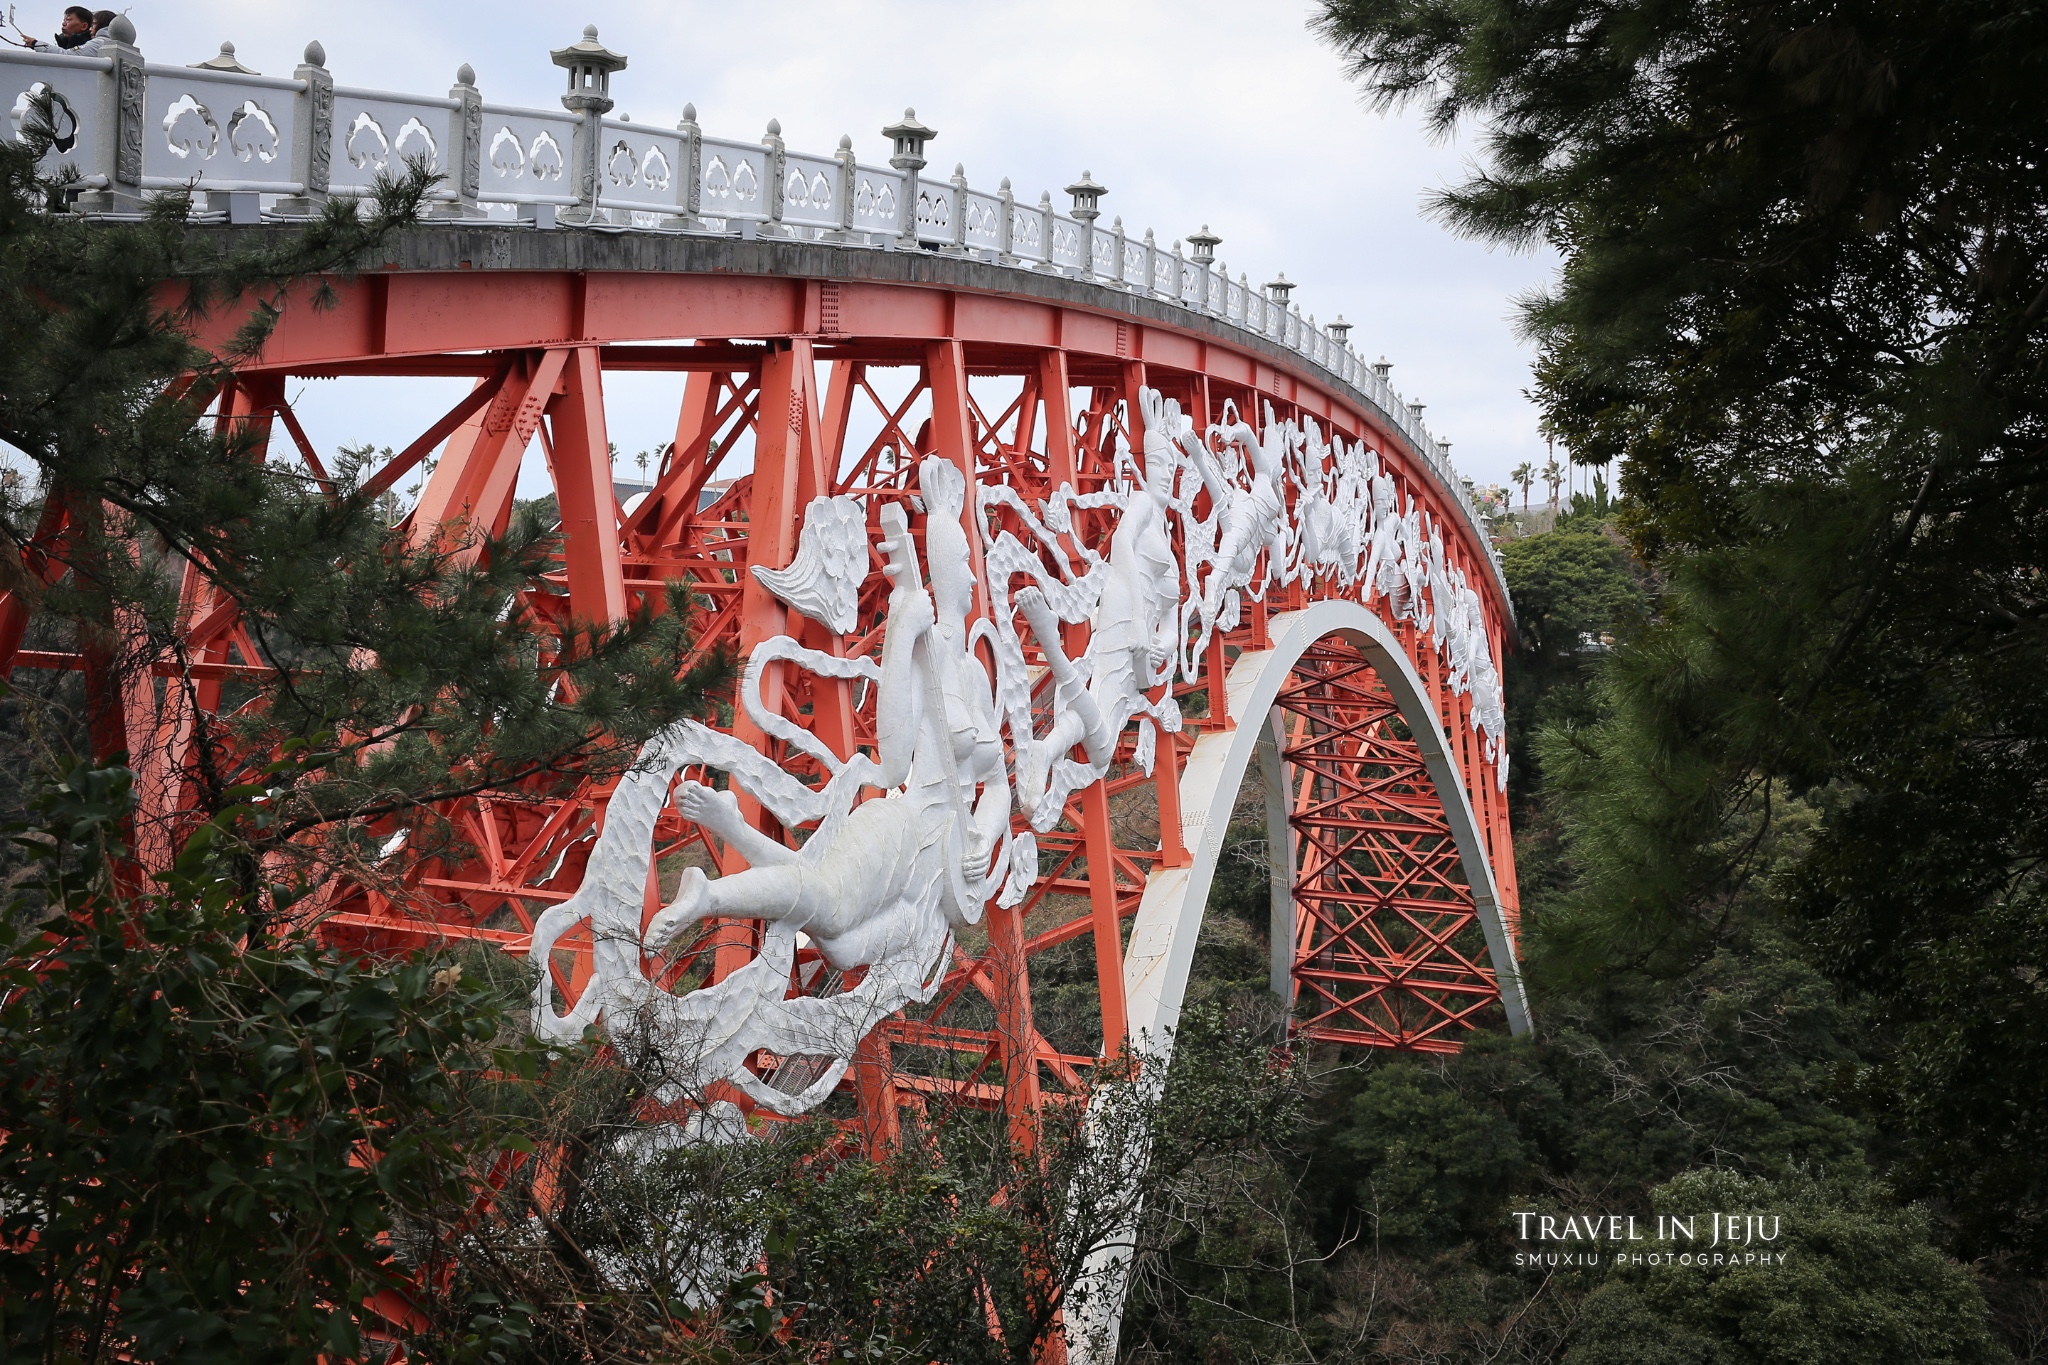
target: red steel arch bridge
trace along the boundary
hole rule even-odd
[[[487,103],[466,66],[445,98],[339,86],[316,43],[288,78],[249,72],[231,52],[193,67],[146,62],[125,19],[87,56],[0,52],[0,105],[20,124],[46,93],[60,160],[81,175],[75,211],[122,215],[169,187],[195,186],[228,232],[269,232],[418,155],[446,174],[429,219],[319,310],[295,306],[220,402],[220,416],[268,428],[272,450],[322,462],[289,393],[303,379],[458,377],[463,395],[369,478],[421,486],[403,525],[418,544],[470,525],[503,531],[525,470],[558,500],[561,551],[523,604],[543,624],[618,620],[685,583],[705,605],[704,646],[729,645],[746,667],[725,726],[664,731],[632,773],[561,800],[488,793],[447,812],[475,852],[419,867],[401,893],[335,882],[315,907],[330,940],[377,951],[471,938],[535,959],[539,1026],[565,1034],[654,1012],[709,1039],[701,1077],[722,1102],[766,1118],[849,1092],[875,1141],[935,1095],[1007,1112],[1023,1131],[1041,1106],[1084,1095],[1102,1058],[1169,1049],[1209,891],[1248,773],[1257,772],[1272,880],[1272,982],[1297,1037],[1368,1047],[1449,1052],[1476,1026],[1530,1027],[1515,962],[1517,891],[1507,810],[1500,672],[1513,616],[1485,530],[1442,445],[1335,324],[1305,321],[1283,277],[1259,288],[1218,268],[1207,228],[1169,246],[1100,221],[1101,187],[1084,171],[1063,209],[930,172],[932,131],[906,110],[881,161],[791,151],[775,123],[756,141],[610,119],[610,78],[625,65],[592,31],[554,55],[570,84],[559,111]],[[607,384],[647,371],[676,377],[673,438],[637,490],[618,487],[609,453]],[[146,799],[175,814],[193,719],[137,697],[126,720]],[[231,609],[195,577],[186,596],[185,649],[224,672],[261,662]],[[19,649],[21,602],[6,600],[1,668],[76,666]]]

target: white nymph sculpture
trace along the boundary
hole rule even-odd
[[[960,518],[965,480],[951,464],[933,456],[920,465],[922,488],[932,511],[926,535],[938,606],[919,579],[916,550],[900,505],[882,509],[891,592],[876,702],[877,769],[863,780],[890,792],[853,809],[826,840],[823,831],[795,851],[748,825],[732,793],[685,781],[676,797],[680,814],[734,846],[750,863],[749,869],[713,880],[696,868],[686,869],[675,901],[647,926],[648,946],[658,948],[704,917],[738,917],[785,923],[808,934],[828,962],[841,970],[878,964],[915,940],[931,942],[928,922],[973,925],[1007,869],[1007,858],[990,877],[990,856],[1007,841],[1009,793],[989,682],[970,652],[965,618],[973,603],[973,580]]]
[[[677,1100],[726,1079],[773,1113],[797,1113],[817,1104],[837,1085],[861,1039],[884,1017],[933,995],[950,957],[953,928],[976,922],[1006,869],[1009,795],[985,672],[962,670],[972,584],[955,487],[952,518],[934,515],[931,563],[938,572],[941,609],[921,585],[915,547],[900,505],[883,509],[892,590],[880,661],[836,659],[777,636],[757,648],[742,695],[751,717],[772,735],[794,728],[760,706],[759,671],[764,659],[785,659],[840,677],[865,677],[877,684],[877,760],[858,753],[843,761],[806,735],[806,746],[833,774],[823,789],[809,789],[746,744],[688,721],[655,735],[615,793],[580,889],[536,923],[530,957],[543,971],[534,996],[534,1027],[543,1037],[569,1040],[600,1019],[621,1049],[653,1066],[658,1093]],[[687,868],[674,901],[640,929],[654,825],[677,771],[694,764],[719,769],[787,826],[817,823],[802,849],[789,848],[746,824],[733,792],[686,779],[675,794],[678,813],[731,844],[751,866],[716,880]],[[647,978],[642,962],[708,915],[761,920],[764,932],[756,959],[715,985],[674,996]],[[573,1010],[557,1012],[547,967],[554,943],[586,918],[592,925],[595,971]],[[784,999],[799,932],[809,936],[831,967],[867,969],[859,986],[834,995]],[[831,1058],[822,1074],[791,1095],[753,1073],[745,1061],[761,1051]],[[945,486],[927,461],[927,494],[943,506]],[[855,805],[861,787],[883,788],[885,796]]]
[[[1178,439],[1187,425],[1176,404],[1145,388],[1140,394],[1144,423],[1142,468],[1132,460],[1132,483],[1108,495],[1082,499],[1063,487],[1048,506],[1049,520],[1065,525],[1073,506],[1104,505],[1118,508],[1105,569],[1086,580],[1100,589],[1086,614],[1091,633],[1081,661],[1070,660],[1060,634],[1060,621],[1082,619],[1078,606],[1088,598],[1062,593],[1056,606],[1043,579],[1015,594],[1015,608],[1028,622],[1054,680],[1054,724],[1043,737],[1033,733],[1027,688],[1009,688],[1012,733],[1017,745],[1017,800],[1040,833],[1055,827],[1070,793],[1100,778],[1108,769],[1124,727],[1136,716],[1143,725],[1137,758],[1148,773],[1153,763],[1156,724],[1171,733],[1180,730],[1179,708],[1170,695],[1155,703],[1147,694],[1170,681],[1176,664],[1175,638],[1180,602],[1180,571],[1173,549],[1168,518],[1181,468]],[[1006,602],[1010,570],[1030,565],[1007,553],[992,557],[992,576],[1001,569],[998,601]],[[1023,657],[998,645],[998,658],[1020,671]],[[1078,742],[1087,756],[1085,764],[1065,757]],[[999,608],[998,633],[1008,624]]]
[[[1241,594],[1262,597],[1266,578],[1283,577],[1291,571],[1283,486],[1286,449],[1292,433],[1266,409],[1266,431],[1263,438],[1239,418],[1234,403],[1225,401],[1222,422],[1210,427],[1209,439],[1220,441],[1225,451],[1238,450],[1252,472],[1248,487],[1220,472],[1205,441],[1189,438],[1182,443],[1211,499],[1212,513],[1205,522],[1186,517],[1190,598],[1182,610],[1181,637],[1186,639],[1190,622],[1198,613],[1201,627],[1182,663],[1183,676],[1192,682],[1208,640],[1217,629],[1228,631],[1237,625]],[[1267,557],[1266,574],[1254,585],[1254,574],[1262,551]],[[1209,571],[1197,588],[1197,576],[1205,565]]]
[[[1372,529],[1371,485],[1377,458],[1362,441],[1347,444],[1340,438],[1324,447],[1319,429],[1312,420],[1307,425],[1301,496],[1298,502],[1304,570],[1348,588],[1356,582]],[[1330,454],[1334,468],[1323,469],[1324,453]]]

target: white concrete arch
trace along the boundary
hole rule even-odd
[[[1515,952],[1501,912],[1496,883],[1472,807],[1450,755],[1427,688],[1392,632],[1377,614],[1353,601],[1324,601],[1271,619],[1272,649],[1242,654],[1228,673],[1227,702],[1236,729],[1201,735],[1184,765],[1180,787],[1184,845],[1191,854],[1191,866],[1155,870],[1148,880],[1126,952],[1123,972],[1133,1048],[1149,1058],[1169,1058],[1204,911],[1228,823],[1246,770],[1257,756],[1267,773],[1269,827],[1277,835],[1285,829],[1285,810],[1278,797],[1280,753],[1270,717],[1278,695],[1301,656],[1315,643],[1333,636],[1358,647],[1390,692],[1419,745],[1445,811],[1474,899],[1512,1033],[1527,1032],[1530,1021]],[[1291,910],[1273,948],[1276,989],[1290,972]],[[1285,902],[1292,881],[1291,856],[1274,862],[1275,905]]]
[[[1513,943],[1501,913],[1496,884],[1472,808],[1450,755],[1428,690],[1391,630],[1377,614],[1353,601],[1324,601],[1271,619],[1271,649],[1243,654],[1231,667],[1226,686],[1228,711],[1237,728],[1201,735],[1184,765],[1180,786],[1184,846],[1192,854],[1190,867],[1155,869],[1148,879],[1125,956],[1124,975],[1132,1049],[1146,1060],[1144,1084],[1164,1081],[1215,867],[1245,772],[1256,758],[1265,772],[1272,846],[1288,854],[1274,860],[1275,923],[1273,969],[1276,991],[1292,980],[1292,841],[1287,838],[1281,746],[1273,715],[1276,699],[1302,655],[1317,642],[1336,636],[1357,647],[1389,690],[1417,741],[1445,809],[1496,974],[1511,1032],[1523,1034],[1532,1027]],[[1114,1359],[1132,1240],[1128,1235],[1110,1238],[1090,1257],[1082,1282],[1085,1290],[1065,1326],[1070,1358],[1077,1365],[1097,1365]],[[1107,1092],[1097,1102],[1115,1103]]]

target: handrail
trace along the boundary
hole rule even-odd
[[[0,133],[17,136],[35,95],[48,93],[57,140],[47,162],[78,174],[77,212],[120,215],[141,212],[152,192],[189,188],[236,222],[310,216],[329,198],[367,195],[379,175],[418,159],[445,177],[428,214],[430,221],[614,226],[643,231],[786,238],[881,250],[930,250],[1081,280],[1225,322],[1291,351],[1377,406],[1463,518],[1500,576],[1498,558],[1470,492],[1419,414],[1388,382],[1386,362],[1368,363],[1350,346],[1350,323],[1304,318],[1284,274],[1259,287],[1214,259],[1220,239],[1207,228],[1161,247],[1152,231],[1130,235],[1120,216],[1099,227],[1102,187],[1084,170],[1063,213],[1043,193],[1035,205],[1019,202],[1007,177],[993,193],[972,188],[961,164],[946,178],[925,176],[927,145],[937,134],[907,109],[903,121],[883,130],[894,150],[884,166],[857,161],[849,136],[829,156],[789,151],[774,119],[759,142],[709,137],[689,105],[674,130],[610,117],[609,80],[628,60],[599,44],[595,27],[551,58],[570,74],[564,112],[486,104],[466,63],[446,97],[337,87],[316,41],[290,79],[262,76],[239,63],[229,43],[218,56],[193,67],[146,63],[124,15],[102,37],[97,58],[0,49],[0,109],[14,111]]]

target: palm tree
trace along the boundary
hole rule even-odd
[[[1535,470],[1532,464],[1525,461],[1514,468],[1510,473],[1511,482],[1521,487],[1523,498],[1523,511],[1527,513],[1528,505],[1529,491],[1535,479]]]
[[[1544,465],[1543,478],[1549,490],[1550,509],[1555,512],[1558,506],[1558,490],[1564,479],[1564,473],[1559,464],[1553,458]]]

